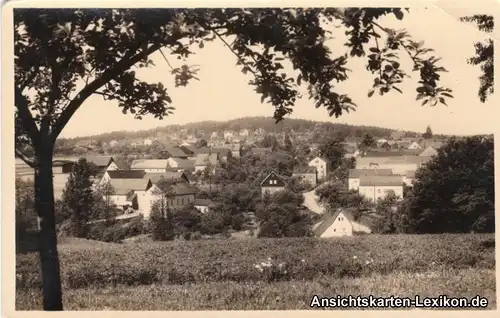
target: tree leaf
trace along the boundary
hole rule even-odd
[[[373,96],[374,92],[374,90],[370,90],[368,93],[368,96],[369,98]]]

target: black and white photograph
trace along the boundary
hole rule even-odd
[[[330,8],[296,1],[257,3],[235,1],[231,8],[202,2],[185,4],[149,3],[109,2],[80,4],[61,1],[39,4],[35,1],[5,3],[3,8],[2,87],[2,170],[3,186],[2,243],[13,248],[2,251],[3,264],[12,261],[12,271],[3,270],[3,294],[10,293],[13,307],[3,300],[5,317],[22,316],[22,311],[312,311],[478,310],[497,311],[495,245],[494,137],[499,112],[494,93],[494,18],[500,3],[486,0],[421,2],[365,7],[332,3]]]

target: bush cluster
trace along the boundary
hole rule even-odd
[[[110,244],[91,246],[60,245],[60,256],[63,287],[72,288],[98,287],[117,285],[145,285],[154,283],[169,284],[232,281],[238,282],[312,279],[322,275],[337,277],[358,277],[375,273],[386,274],[399,271],[418,272],[434,268],[495,268],[494,234],[449,234],[447,235],[371,235],[323,240],[312,238],[266,239],[254,240],[213,240],[160,242],[124,244]],[[41,286],[38,254],[32,253],[25,255],[20,255],[16,258],[17,288],[32,288]],[[272,258],[271,266],[262,263]]]

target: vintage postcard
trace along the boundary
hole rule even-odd
[[[306,1],[232,2],[88,1],[13,1],[4,3],[2,14],[2,208],[3,316],[53,315],[52,311],[77,311],[83,314],[138,315],[127,311],[143,311],[145,315],[234,316],[278,315],[277,309],[296,316],[365,315],[450,315],[494,315],[498,307],[496,285],[494,135],[498,127],[499,104],[494,93],[494,48],[499,32],[494,28],[499,2],[486,1],[402,1],[310,3]]]

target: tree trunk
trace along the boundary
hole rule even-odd
[[[47,147],[43,142],[37,154],[38,164],[35,171],[35,203],[38,214],[39,226],[39,237],[40,249],[39,251],[41,264],[43,287],[43,309],[47,311],[59,311],[63,310],[60,274],[60,268],[57,247],[57,238],[55,224],[54,199],[53,184],[52,163],[53,155],[51,146]]]

